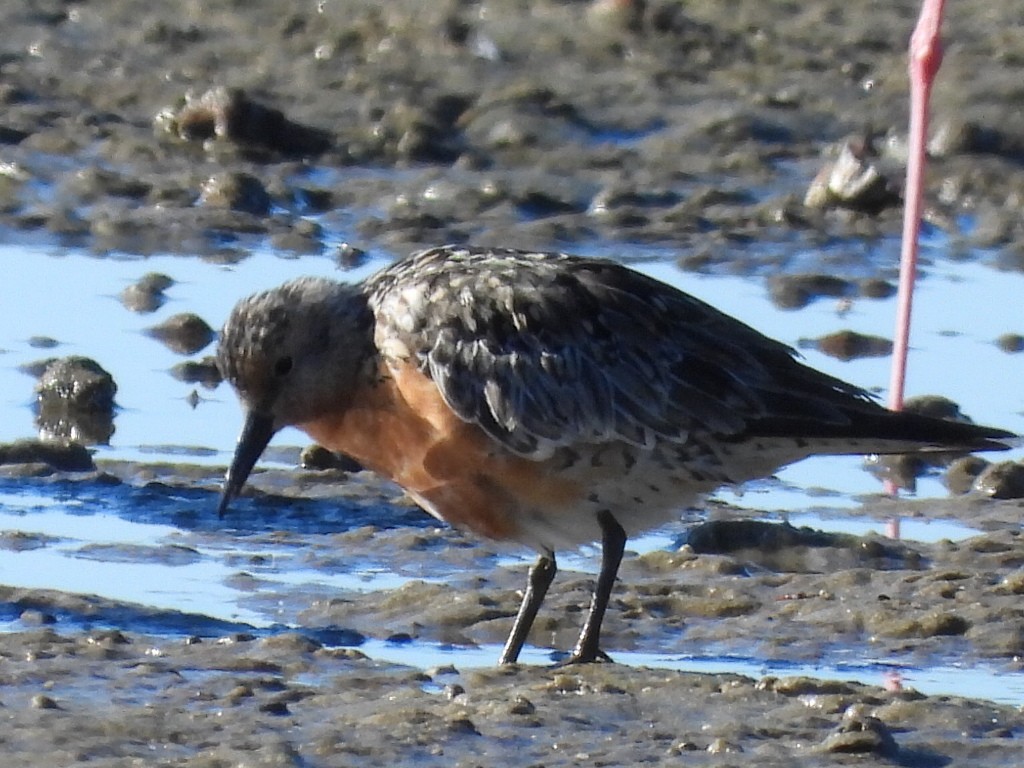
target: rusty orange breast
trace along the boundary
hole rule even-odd
[[[518,539],[521,515],[528,511],[549,510],[557,515],[558,509],[577,502],[584,494],[579,484],[560,476],[545,461],[538,462],[512,454],[475,425],[461,420],[446,404],[433,381],[410,364],[382,364],[379,377],[351,394],[347,404],[310,422],[296,425],[321,445],[343,453],[402,486],[431,513],[449,523],[493,539]]]

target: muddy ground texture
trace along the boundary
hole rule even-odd
[[[275,248],[299,254],[335,250],[340,232],[357,244],[401,254],[413,247],[470,240],[479,244],[659,243],[678,252],[686,268],[786,272],[786,255],[768,242],[811,245],[896,232],[906,116],[906,43],[918,3],[906,0],[883,7],[838,1],[773,5],[739,2],[174,3],[139,9],[133,3],[44,0],[4,11],[5,38],[0,42],[0,224],[103,252],[182,252],[227,260],[245,258],[247,243],[268,238]],[[1021,268],[1021,72],[1024,66],[1020,10],[1008,4],[960,3],[948,10],[949,47],[936,95],[928,217],[967,243],[994,248],[1007,268]],[[842,200],[818,189],[814,207],[803,204],[813,179],[853,137],[852,153],[868,160],[859,177],[870,192]],[[829,275],[870,277],[857,247],[833,249],[818,267]],[[956,223],[964,211],[974,215],[966,233]],[[738,254],[753,239],[766,247]],[[885,181],[865,183],[874,168]]]
[[[416,246],[453,242],[600,250],[628,258],[627,242],[663,246],[686,268],[758,275],[807,271],[841,277],[852,295],[869,279],[892,280],[893,265],[875,263],[864,243],[899,230],[899,170],[906,113],[905,48],[918,3],[595,2],[376,3],[174,2],[152,4],[44,0],[4,10],[0,49],[0,227],[5,236],[125,255],[172,252],[231,262],[264,244],[297,255],[330,253],[344,266],[366,248],[399,255]],[[496,567],[492,549],[433,526],[356,527],[325,536],[306,533],[301,515],[322,516],[328,501],[294,509],[257,500],[268,544],[293,543],[324,568],[349,549],[406,567],[425,556],[451,566],[449,583],[415,581],[389,594],[286,595],[284,618],[310,631],[255,636],[228,630],[174,638],[129,626],[82,629],[89,616],[134,615],[87,597],[6,589],[3,599],[23,628],[0,636],[0,751],[6,765],[539,765],[673,763],[748,765],[1007,765],[1019,760],[1024,718],[1018,708],[840,683],[695,675],[610,665],[573,669],[415,670],[361,658],[357,638],[409,637],[444,642],[501,642],[517,603],[523,568]],[[628,558],[606,626],[606,648],[724,654],[757,636],[762,657],[813,660],[852,644],[920,663],[987,662],[1019,675],[1024,646],[1022,504],[973,493],[943,502],[866,501],[866,514],[958,518],[986,532],[962,542],[929,545],[846,538],[736,523],[724,508],[683,549]],[[950,43],[938,90],[927,218],[967,248],[986,247],[998,268],[1022,270],[1024,19],[1019,7],[978,1],[949,6]],[[392,489],[362,475],[263,473],[253,484],[274,494],[331,497],[330,508],[380,503],[402,519],[412,512]],[[209,470],[112,465],[71,475],[74,483],[153,493],[215,488]],[[567,649],[574,639],[592,579],[568,572],[555,583],[532,642]],[[844,148],[884,176],[867,197],[824,193],[812,181]],[[8,466],[4,473],[26,483],[58,482],[62,476],[39,461]],[[350,632],[355,649],[322,644],[323,628]],[[175,511],[187,538],[214,535]],[[47,545],[7,536],[4,548]],[[834,244],[809,264],[806,248]]]
[[[103,492],[133,510],[132,518],[179,526],[181,534],[161,545],[116,547],[82,555],[140,562],[192,562],[219,551],[238,569],[232,585],[251,594],[239,603],[298,629],[260,630],[199,616],[68,593],[0,587],[0,601],[14,631],[0,635],[0,709],[8,725],[0,749],[11,764],[34,764],[40,753],[55,764],[146,765],[621,765],[678,763],[774,766],[880,764],[919,766],[1011,764],[1019,758],[1024,715],[1021,708],[950,695],[925,696],[909,687],[879,687],[774,674],[757,679],[608,664],[579,668],[491,667],[517,608],[528,562],[433,522],[369,472],[265,470],[223,523],[210,518],[219,478],[211,469],[104,462],[92,472],[63,473],[41,463],[4,466],[4,475],[38,488],[58,483],[62,497]],[[800,664],[887,660],[910,666],[981,665],[1020,676],[1024,654],[1024,537],[1020,530],[1021,502],[970,494],[941,501],[864,500],[866,515],[962,520],[986,532],[959,542],[922,543],[834,534],[753,520],[723,504],[689,516],[695,523],[679,548],[627,554],[605,625],[604,646],[614,657],[628,652],[751,657]],[[562,651],[572,647],[595,580],[591,573],[562,570],[535,625],[532,643]],[[485,645],[492,651],[481,667],[428,663],[414,668],[373,660],[375,643]],[[379,590],[320,588],[315,575],[383,567],[408,579],[401,588]],[[50,546],[45,535],[3,535],[0,547],[11,550]],[[298,566],[311,572],[306,584],[282,585],[271,574]],[[231,538],[245,539],[248,556],[233,553]]]

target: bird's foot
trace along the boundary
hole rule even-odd
[[[577,649],[567,657],[555,663],[553,668],[560,668],[578,664],[603,663],[615,663],[613,659],[607,654],[599,649],[592,652],[585,652]]]

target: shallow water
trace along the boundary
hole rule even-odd
[[[116,431],[110,446],[100,446],[98,458],[150,461],[180,461],[183,453],[194,463],[224,464],[237,435],[239,412],[234,396],[225,389],[198,392],[203,401],[193,409],[186,399],[194,387],[174,380],[167,370],[185,359],[142,332],[175,313],[192,311],[218,328],[238,298],[305,273],[358,281],[387,263],[381,256],[352,271],[343,271],[328,257],[281,258],[260,250],[237,265],[226,266],[178,256],[138,258],[95,257],[81,252],[0,244],[0,260],[6,267],[0,323],[0,441],[34,435],[31,379],[17,368],[45,357],[72,354],[91,356],[111,371],[118,385]],[[1024,274],[998,272],[980,263],[967,261],[930,266],[916,296],[908,395],[940,393],[953,399],[976,421],[1024,433],[1024,396],[1016,384],[1024,367],[1024,355],[1005,354],[993,343],[998,335],[1024,327],[1024,309],[1018,299],[1024,292]],[[637,268],[696,295],[775,338],[799,347],[802,340],[845,328],[891,338],[894,300],[860,299],[841,317],[834,300],[822,299],[799,311],[781,311],[771,304],[762,285],[748,278],[681,273],[663,249],[630,248]],[[878,486],[870,475],[851,469],[861,466],[859,460],[825,458],[805,461],[780,473],[781,482],[805,489],[820,487],[844,496],[873,490]],[[888,378],[888,358],[865,358],[844,363],[811,349],[801,351],[810,365],[882,394]],[[136,315],[122,307],[116,294],[147,272],[164,272],[176,280],[166,304],[156,313]],[[304,437],[286,430],[274,444],[305,445]],[[59,342],[53,349],[37,349],[28,342],[43,335]],[[212,354],[212,345],[198,355]]]
[[[615,654],[615,662],[638,666],[710,674],[738,674],[754,678],[803,676],[828,680],[853,681],[890,689],[912,689],[927,695],[952,694],[1014,705],[1024,705],[1024,676],[1011,674],[997,668],[945,666],[913,667],[895,661],[861,658],[861,654],[851,653],[851,661],[832,665],[785,662],[742,657],[669,655],[638,652],[620,652]],[[441,667],[452,664],[464,669],[491,666],[501,649],[496,645],[470,648],[418,643],[408,644],[369,640],[360,649],[374,658],[421,668]],[[521,659],[523,663],[543,665],[557,661],[556,657],[539,649],[525,649]]]

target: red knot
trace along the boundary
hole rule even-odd
[[[247,413],[219,506],[223,514],[271,438],[283,426],[296,426],[317,442],[400,484],[430,515],[485,537],[520,542],[540,552],[499,662],[515,663],[556,570],[556,550],[601,541],[602,564],[587,618],[569,661],[587,662],[605,658],[599,646],[601,624],[628,537],[671,520],[701,496],[720,487],[770,475],[783,466],[815,454],[895,453],[933,449],[1001,449],[1010,432],[885,410],[863,390],[799,363],[792,349],[672,287],[613,262],[554,253],[448,246],[415,253],[356,285],[319,278],[299,278],[239,302],[221,334],[217,364],[242,401]]]

